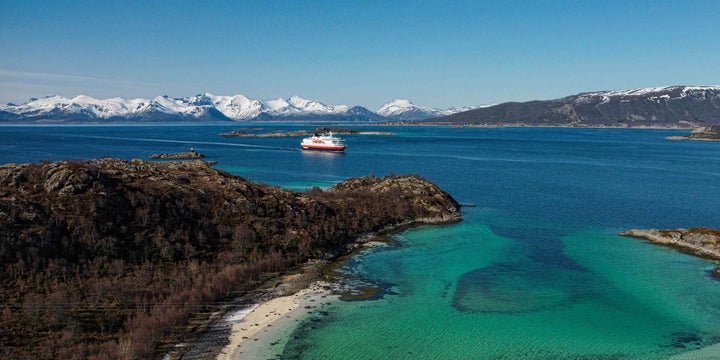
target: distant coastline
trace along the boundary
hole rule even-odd
[[[689,135],[683,136],[672,136],[665,138],[668,140],[684,140],[707,141],[720,141],[720,125],[713,125],[705,127],[700,127],[693,130]]]
[[[311,122],[294,120],[279,120],[238,122],[230,121],[189,121],[161,121],[155,122],[121,121],[104,122],[98,121],[70,121],[22,122],[0,123],[0,127],[20,127],[87,126],[107,127],[122,126],[202,126],[206,125],[213,126],[221,125],[226,126],[234,125],[239,126],[237,129],[218,134],[219,136],[256,137],[277,137],[308,136],[313,132],[303,131],[267,131],[261,126],[265,124],[284,125],[282,124],[304,125]],[[670,125],[586,125],[582,124],[570,125],[545,125],[521,123],[482,124],[472,123],[462,124],[452,123],[409,121],[356,122],[333,121],[328,121],[327,124],[335,124],[349,125],[353,127],[435,127],[435,126],[457,128],[544,128],[611,129],[664,130],[686,130],[695,128],[694,124]],[[351,134],[364,135],[395,135],[390,131],[359,131]],[[312,121],[313,124],[323,124],[322,122]]]
[[[626,129],[649,130],[684,130],[693,128],[693,124],[671,125],[664,124],[652,125],[608,125],[586,124],[581,124],[565,125],[561,124],[551,125],[545,125],[526,123],[509,123],[489,124],[469,123],[463,124],[436,122],[413,122],[409,123],[395,122],[387,122],[382,125],[395,126],[444,126],[456,128],[547,128],[590,129]]]
[[[336,128],[324,127],[311,130],[283,131],[285,130],[267,131],[263,128],[254,128],[243,128],[219,134],[219,136],[230,137],[292,137],[309,136],[315,134],[322,134],[331,132],[335,134],[346,134],[369,135],[392,135],[392,132],[372,132],[362,131],[345,128]]]

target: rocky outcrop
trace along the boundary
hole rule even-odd
[[[219,134],[219,136],[232,137],[291,137],[310,136],[316,134],[325,134],[331,132],[334,134],[355,134],[388,135],[392,135],[392,132],[366,132],[344,128],[335,128],[324,127],[313,130],[281,131],[261,131],[264,129],[253,128],[239,129]]]
[[[218,135],[228,137],[232,136],[243,137],[286,137],[309,136],[315,134],[332,132],[335,134],[359,134],[360,131],[344,128],[330,128],[325,127],[312,130],[282,131],[273,131],[265,132],[261,130],[259,131],[255,129],[248,129],[234,130]]]
[[[101,159],[95,160],[0,166],[0,295],[4,306],[0,322],[0,342],[3,356],[22,359],[72,357],[151,358],[160,341],[183,329],[193,311],[208,310],[221,300],[251,289],[266,274],[281,272],[312,259],[329,260],[346,253],[369,234],[420,224],[460,221],[460,207],[450,195],[416,175],[354,178],[325,191],[317,188],[301,193],[254,183],[211,167],[203,161],[157,162],[138,160]]]
[[[150,159],[174,160],[183,160],[200,159],[205,158],[205,155],[198,153],[192,148],[186,152],[172,153],[168,153],[154,154],[150,155]]]
[[[418,212],[407,213],[409,221],[427,223],[444,223],[458,220],[460,204],[447,193],[426,180],[416,175],[401,176],[392,175],[381,178],[371,177],[365,177],[350,179],[336,185],[327,192],[333,194],[342,194],[358,200],[368,192],[374,194],[374,197],[384,202],[412,203],[405,209],[409,210],[414,209],[422,210],[422,214]]]
[[[644,239],[656,244],[667,246],[692,255],[715,260],[720,260],[720,229],[698,228],[691,228],[689,229],[665,230],[658,230],[654,229],[646,230],[639,230],[633,229],[621,232],[620,235]],[[717,268],[714,275],[720,279],[720,273]]]
[[[672,136],[665,139],[669,140],[688,140],[711,141],[720,141],[720,125],[713,125],[705,127],[699,127],[693,130],[692,133],[686,136]]]

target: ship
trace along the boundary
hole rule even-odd
[[[315,134],[310,137],[304,138],[301,143],[301,148],[304,150],[313,150],[334,151],[341,152],[345,150],[346,146],[343,139],[333,136],[332,131],[327,134]]]

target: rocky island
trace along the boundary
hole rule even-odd
[[[668,140],[688,140],[711,141],[720,141],[720,125],[713,125],[705,127],[699,127],[695,129],[689,134],[685,136],[672,136],[665,138]]]
[[[720,229],[700,228],[692,228],[688,229],[666,230],[658,230],[654,229],[648,230],[638,230],[632,229],[620,233],[620,235],[634,237],[644,239],[656,244],[667,246],[692,255],[715,260],[720,260]],[[716,268],[713,274],[716,278],[720,279],[720,268]]]
[[[335,128],[324,127],[311,130],[283,131],[275,131],[263,132],[262,129],[252,128],[233,130],[228,132],[219,134],[220,136],[229,137],[293,137],[310,136],[314,134],[323,134],[331,132],[334,134],[351,134],[374,135],[392,135],[391,132],[367,132],[344,128]]]
[[[343,182],[327,190],[316,188],[301,193],[258,184],[213,168],[201,160],[169,163],[105,158],[97,160],[0,165],[0,357],[18,359],[89,358],[159,358],[172,346],[173,340],[200,328],[197,313],[216,313],[223,303],[255,289],[261,281],[283,274],[311,261],[328,261],[347,253],[370,234],[422,224],[446,223],[460,221],[460,206],[449,194],[416,175],[357,178]]]
[[[205,155],[198,153],[192,148],[186,152],[172,153],[168,153],[154,154],[150,155],[150,159],[174,160],[187,160],[200,159],[205,158]]]

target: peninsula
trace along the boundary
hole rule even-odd
[[[692,255],[715,260],[720,260],[720,229],[700,228],[691,228],[689,229],[665,230],[658,230],[654,229],[646,230],[640,230],[632,229],[620,233],[620,235],[644,239],[656,244],[667,246]],[[716,278],[720,279],[720,266],[713,273]]]
[[[60,358],[160,358],[177,338],[201,328],[208,316],[198,320],[197,314],[218,313],[229,301],[256,289],[262,282],[292,271],[309,262],[324,262],[345,254],[371,234],[418,225],[460,222],[460,206],[449,194],[417,175],[353,178],[326,190],[315,188],[302,193],[255,183],[214,168],[202,161],[162,162],[105,158],[87,161],[42,162],[37,164],[9,164],[0,166],[0,299],[0,343],[3,356],[15,359]]]
[[[699,127],[695,129],[689,134],[685,136],[672,136],[665,138],[668,140],[687,140],[710,141],[720,141],[720,125],[713,125],[705,127]]]

